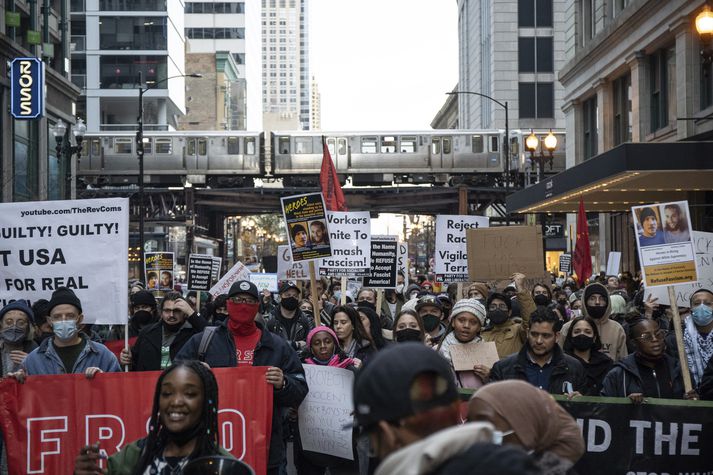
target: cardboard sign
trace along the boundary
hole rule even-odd
[[[283,216],[285,220],[292,262],[298,262],[328,257],[332,256],[324,201],[321,193],[311,193],[281,198]]]
[[[368,276],[370,272],[371,254],[370,212],[347,212],[327,211],[327,220],[330,229],[329,238],[333,256],[319,260],[319,275],[334,277],[359,277]]]
[[[467,234],[468,266],[470,281],[477,281],[507,279],[515,272],[521,272],[528,276],[538,276],[543,274],[545,270],[542,233],[539,226],[503,226],[490,228],[468,229]]]
[[[15,300],[26,300],[31,304],[40,299],[50,299],[53,291],[60,287],[67,287],[74,291],[82,304],[85,323],[118,324],[127,322],[128,295],[126,291],[128,270],[129,200],[125,198],[110,199],[0,203],[0,306],[2,307]]]
[[[276,273],[251,273],[249,276],[249,280],[254,284],[255,284],[259,292],[260,291],[267,290],[274,293],[278,291],[278,279]]]
[[[213,299],[222,294],[227,294],[232,284],[237,281],[242,280],[249,280],[250,270],[239,261],[219,280],[219,282],[208,291],[212,295]]]
[[[397,277],[398,243],[398,236],[373,236],[371,242],[371,275],[364,278],[363,283],[364,287],[375,288],[395,288]]]
[[[612,275],[618,275],[620,270],[621,260],[621,256],[622,256],[621,252],[611,251],[608,256],[607,266],[606,273],[607,276]]]
[[[468,263],[466,230],[471,229],[488,228],[490,218],[481,216],[461,215],[440,215],[436,217],[435,260],[435,273],[443,276],[444,281],[451,282],[468,282]]]
[[[637,244],[642,270],[642,277],[646,287],[665,286],[694,282],[698,280],[694,248],[691,235],[692,229],[687,201],[674,202],[632,207],[632,211],[637,238]]]
[[[486,366],[490,368],[500,359],[497,350],[495,342],[486,342],[482,341],[475,344],[456,344],[450,345],[449,350],[453,366],[456,371],[468,371],[473,369],[474,365],[478,364]]]
[[[397,261],[397,276],[400,272],[404,277],[404,289],[408,288],[409,284],[409,273],[408,268],[409,264],[408,253],[408,242],[399,242],[398,249],[399,249]]]
[[[278,263],[277,274],[278,281],[291,280],[310,281],[309,266],[307,262],[302,262],[292,263],[289,246],[285,245],[278,246],[277,265]],[[321,261],[315,261],[316,273],[319,273],[318,263]]]
[[[213,267],[213,259],[211,255],[195,254],[190,254],[188,261],[188,269],[187,282],[189,290],[203,291],[207,291],[211,288]]]
[[[572,255],[568,253],[560,254],[559,261],[559,272],[567,274],[571,273],[571,269]]]
[[[304,450],[331,455],[353,461],[352,436],[352,429],[343,427],[352,422],[353,406],[352,390],[354,378],[354,373],[346,369],[324,366],[305,364],[304,369],[308,386],[315,389],[310,391],[300,405],[298,414],[301,440]]]

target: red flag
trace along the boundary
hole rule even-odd
[[[592,271],[590,245],[587,219],[583,199],[580,195],[580,201],[577,222],[577,239],[573,257],[573,268],[581,285],[591,276]]]
[[[334,211],[347,211],[346,203],[344,195],[337,176],[336,169],[332,160],[326,141],[323,140],[323,157],[320,174],[320,184],[327,210]]]

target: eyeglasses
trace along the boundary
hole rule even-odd
[[[490,305],[489,308],[490,311],[494,311],[499,310],[508,311],[508,308],[506,304],[500,304],[498,305]]]
[[[27,328],[29,324],[28,321],[24,320],[18,320],[12,321],[14,320],[7,320],[3,321],[2,327],[5,328],[9,328],[15,326],[19,328],[23,329]]]
[[[644,333],[640,335],[637,339],[647,342],[650,342],[658,340],[663,340],[667,334],[667,332],[663,330],[659,330],[654,333],[655,334],[648,333]]]
[[[238,304],[243,303],[249,304],[253,304],[257,303],[257,300],[251,297],[230,297],[231,302]]]

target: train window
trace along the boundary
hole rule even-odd
[[[383,136],[381,139],[381,147],[380,149],[381,153],[392,153],[396,152],[396,145],[397,147],[396,137],[392,136]]]
[[[347,143],[346,139],[342,138],[341,137],[338,141],[339,151],[339,155],[346,155],[347,151]]]
[[[89,152],[92,156],[97,157],[101,155],[101,143],[98,139],[94,139],[90,141],[90,145]]]
[[[499,136],[491,136],[490,139],[490,151],[493,152],[498,152],[499,148]]]
[[[248,155],[255,155],[256,152],[255,147],[255,137],[246,137],[245,140],[245,154]]]
[[[148,137],[143,137],[143,142],[144,154],[153,154],[153,139]]]
[[[156,154],[172,154],[172,138],[156,138],[155,141]]]
[[[483,137],[480,135],[473,135],[472,138],[472,153],[482,153],[483,151]]]
[[[278,138],[278,149],[280,154],[289,154],[290,152],[290,138],[285,136],[283,136]]]
[[[432,154],[440,154],[441,146],[440,137],[433,137],[432,142]]]
[[[186,152],[188,156],[194,156],[196,152],[195,139],[189,138],[188,140],[187,138],[187,143]]]
[[[227,150],[228,154],[232,155],[236,155],[239,154],[239,138],[237,137],[228,137],[227,144]]]
[[[400,153],[414,153],[416,150],[416,136],[402,136],[400,140]]]
[[[309,154],[313,153],[313,148],[312,137],[296,137],[295,142],[296,154]]]
[[[326,141],[329,152],[332,157],[336,156],[335,139],[333,138],[327,138]]]
[[[205,156],[207,155],[207,139],[203,138],[199,139],[198,140],[198,155]]]
[[[361,153],[367,154],[370,153],[377,153],[377,137],[362,137],[361,142]]]
[[[114,138],[114,153],[119,154],[132,154],[132,146],[133,138]]]
[[[451,152],[451,139],[449,138],[443,138],[443,153],[446,154],[450,154]]]

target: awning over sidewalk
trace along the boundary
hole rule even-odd
[[[670,142],[666,143],[627,143],[596,156],[563,172],[509,196],[507,200],[507,208],[510,213],[572,213],[577,212],[580,196],[584,197],[585,207],[588,212],[605,212],[628,211],[631,206],[649,203],[685,200],[688,192],[713,190],[713,142]]]

